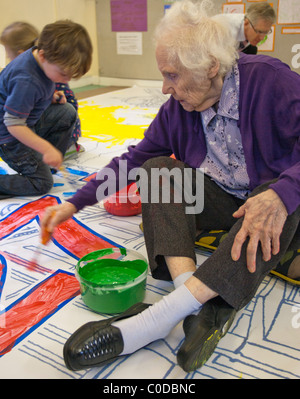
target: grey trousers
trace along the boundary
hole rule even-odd
[[[204,175],[204,207],[202,212],[198,214],[187,214],[185,209],[188,205],[182,197],[182,201],[174,200],[176,189],[176,184],[168,171],[177,168],[183,172],[188,166],[180,161],[167,157],[159,157],[148,160],[142,167],[147,174],[148,198],[142,198],[142,213],[144,233],[150,268],[154,278],[164,280],[172,280],[164,256],[179,256],[188,257],[196,261],[195,246],[196,231],[206,229],[224,229],[230,232],[218,248],[197,270],[193,275],[221,296],[225,301],[238,310],[245,306],[254,296],[263,278],[273,269],[288,250],[294,250],[300,247],[300,229],[299,225],[300,207],[292,214],[288,216],[280,239],[280,252],[267,262],[263,261],[260,246],[258,249],[255,273],[250,273],[246,266],[246,252],[247,242],[243,245],[241,257],[238,261],[233,261],[231,257],[231,249],[235,236],[242,224],[243,219],[235,219],[231,215],[245,202],[224,191],[208,177]],[[165,203],[161,200],[153,202],[150,197],[151,188],[158,180],[153,181],[151,172],[154,168],[165,171],[166,177],[162,171],[157,190],[161,192],[165,188],[167,179],[171,181],[170,189],[171,195],[171,201]],[[256,188],[250,195],[253,196],[267,189],[271,181]],[[192,187],[194,196],[196,193],[196,173],[194,169],[192,176]],[[142,189],[144,184],[141,177],[140,185]]]

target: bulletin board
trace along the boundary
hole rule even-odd
[[[172,0],[102,0],[96,2],[99,61],[100,68],[99,75],[103,77],[150,80],[161,80],[161,75],[157,68],[153,43],[153,33],[156,25],[166,10],[173,2]],[[300,73],[300,0],[212,0],[214,5],[212,15],[224,12],[235,12],[242,13],[247,12],[248,7],[258,1],[265,1],[271,4],[275,9],[277,18],[272,28],[272,33],[259,48],[259,53],[278,58],[289,65],[295,71]]]

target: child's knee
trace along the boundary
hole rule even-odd
[[[53,179],[52,174],[47,175],[49,176],[45,176],[41,179],[40,177],[38,180],[37,179],[34,185],[37,192],[36,195],[42,195],[46,194],[52,189],[53,185]]]

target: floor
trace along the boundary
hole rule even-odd
[[[177,365],[176,354],[184,338],[181,322],[166,339],[155,342],[129,356],[122,357],[103,367],[74,372],[67,369],[63,359],[63,345],[75,330],[86,322],[111,317],[106,314],[99,314],[90,310],[83,301],[79,291],[79,285],[74,273],[76,264],[83,255],[97,249],[109,246],[123,247],[133,250],[146,257],[143,233],[140,229],[141,215],[122,217],[109,214],[102,203],[84,209],[56,231],[51,242],[46,246],[39,246],[39,217],[45,207],[64,201],[74,194],[100,168],[106,165],[111,158],[124,152],[129,145],[138,143],[166,97],[162,95],[159,89],[135,87],[102,92],[107,88],[92,88],[77,93],[83,135],[79,141],[86,150],[74,158],[64,161],[65,171],[56,173],[54,185],[49,194],[41,197],[18,197],[0,201],[0,362],[1,378],[70,379],[104,379],[125,380],[133,379],[159,380],[182,379],[190,380],[213,379],[300,379],[299,305],[300,301],[300,289],[269,275],[265,278],[252,301],[238,314],[228,333],[219,343],[213,355],[201,369],[187,374]],[[149,273],[147,279],[145,302],[153,303],[174,289],[172,283],[154,280]],[[31,268],[31,261],[38,248],[37,267]],[[11,173],[4,163],[0,161],[0,173]],[[199,268],[207,255],[197,253]]]
[[[72,90],[75,94],[77,99],[79,100],[87,98],[101,94],[103,94],[127,88],[126,86],[110,86],[92,85],[88,85],[90,86],[85,86]]]

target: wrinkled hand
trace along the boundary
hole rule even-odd
[[[72,217],[77,211],[76,207],[72,203],[66,202],[61,204],[49,207],[45,211],[42,216],[40,220],[42,236],[46,233],[52,235],[55,229],[58,225]]]
[[[267,261],[271,259],[271,255],[277,255],[280,249],[280,236],[287,217],[287,211],[284,204],[275,191],[270,189],[249,199],[232,215],[236,218],[244,217],[241,229],[236,235],[231,252],[232,259],[235,261],[240,258],[242,245],[249,236],[249,242],[247,248],[247,268],[252,274],[256,269],[256,256],[258,246],[260,242],[263,255],[263,260]]]

